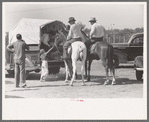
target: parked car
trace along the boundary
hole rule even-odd
[[[134,68],[136,71],[136,76],[137,80],[142,80],[143,70],[143,56],[137,56],[134,61]]]
[[[140,56],[144,55],[143,54],[143,39],[144,33],[137,33],[133,35],[132,35],[128,42],[129,43],[112,43],[112,44],[114,48],[114,59],[116,68],[118,65],[119,67],[119,63],[127,63],[129,61],[134,61],[135,57]]]

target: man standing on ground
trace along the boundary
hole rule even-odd
[[[77,21],[73,18],[75,17],[70,17],[68,22],[70,25],[70,29],[67,37],[67,41],[63,46],[63,59],[66,60],[64,59],[69,59],[68,54],[68,48],[73,42],[78,41],[82,41],[82,37],[83,37],[81,30],[82,26],[80,24],[76,24],[75,21]]]
[[[17,34],[16,37],[17,39],[18,40],[7,46],[7,48],[8,50],[15,53],[15,61],[14,59],[15,65],[15,87],[19,87],[19,86],[23,88],[26,87],[26,83],[25,72],[25,49],[29,50],[29,48],[26,44],[25,41],[22,40],[22,38],[21,34]],[[14,50],[11,50],[11,48],[14,48]]]

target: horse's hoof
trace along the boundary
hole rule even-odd
[[[110,83],[106,81],[105,81],[104,85],[108,85]]]
[[[40,82],[45,82],[45,78],[42,77],[40,80]]]
[[[87,79],[87,82],[91,81],[89,80],[91,79]]]
[[[73,84],[69,84],[69,86],[73,86]]]
[[[86,79],[88,78],[84,79],[85,82],[89,82],[90,80],[91,79]]]
[[[89,82],[88,79],[84,79],[85,82]]]
[[[116,85],[116,82],[114,81],[112,81],[112,85]]]
[[[82,86],[86,86],[87,85],[83,83]]]
[[[65,83],[68,83],[70,81],[66,80],[65,79]]]

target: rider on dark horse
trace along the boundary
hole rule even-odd
[[[88,50],[90,46],[90,45],[94,44],[94,43],[99,41],[103,41],[105,36],[105,31],[104,27],[96,23],[97,19],[96,21],[96,17],[95,19],[94,17],[89,20],[91,21],[89,21],[92,26],[91,29],[89,37],[90,35],[90,39],[85,42],[85,44],[87,48]]]
[[[70,25],[70,29],[67,37],[67,41],[63,46],[63,58],[64,60],[69,59],[68,53],[67,49],[68,51],[68,48],[73,42],[78,41],[82,41],[82,35],[83,37],[81,30],[82,26],[80,24],[76,24],[75,21],[76,21],[74,17],[70,17],[68,22]]]
[[[107,42],[103,40],[105,40],[105,28],[102,26],[96,23],[96,18],[91,18],[89,22],[90,22],[92,26],[91,29],[90,33],[89,38],[85,43],[86,46],[88,50],[87,58],[89,62],[88,67],[88,68],[87,67],[87,61],[85,65],[86,69],[85,67],[86,71],[86,75],[87,73],[87,69],[88,69],[88,74],[87,80],[90,81],[90,69],[92,61],[92,60],[96,59],[97,60],[101,60],[101,62],[105,69],[106,73],[106,82],[105,80],[104,85],[108,85],[109,83],[109,73],[108,75],[109,71],[110,71],[113,77],[112,83],[110,84],[114,85],[116,84],[115,79],[115,71],[113,63],[113,46]],[[95,48],[91,48],[90,50],[90,46],[95,43],[97,44],[95,44]],[[95,42],[99,42],[97,43]]]

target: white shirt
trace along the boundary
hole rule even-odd
[[[94,23],[91,28],[90,35],[90,37],[96,37],[97,38],[104,37],[105,31],[104,27],[96,23]]]
[[[70,26],[69,35],[68,33],[67,39],[77,38],[81,37],[82,39],[83,36],[81,30],[82,26],[79,24],[74,24]]]

